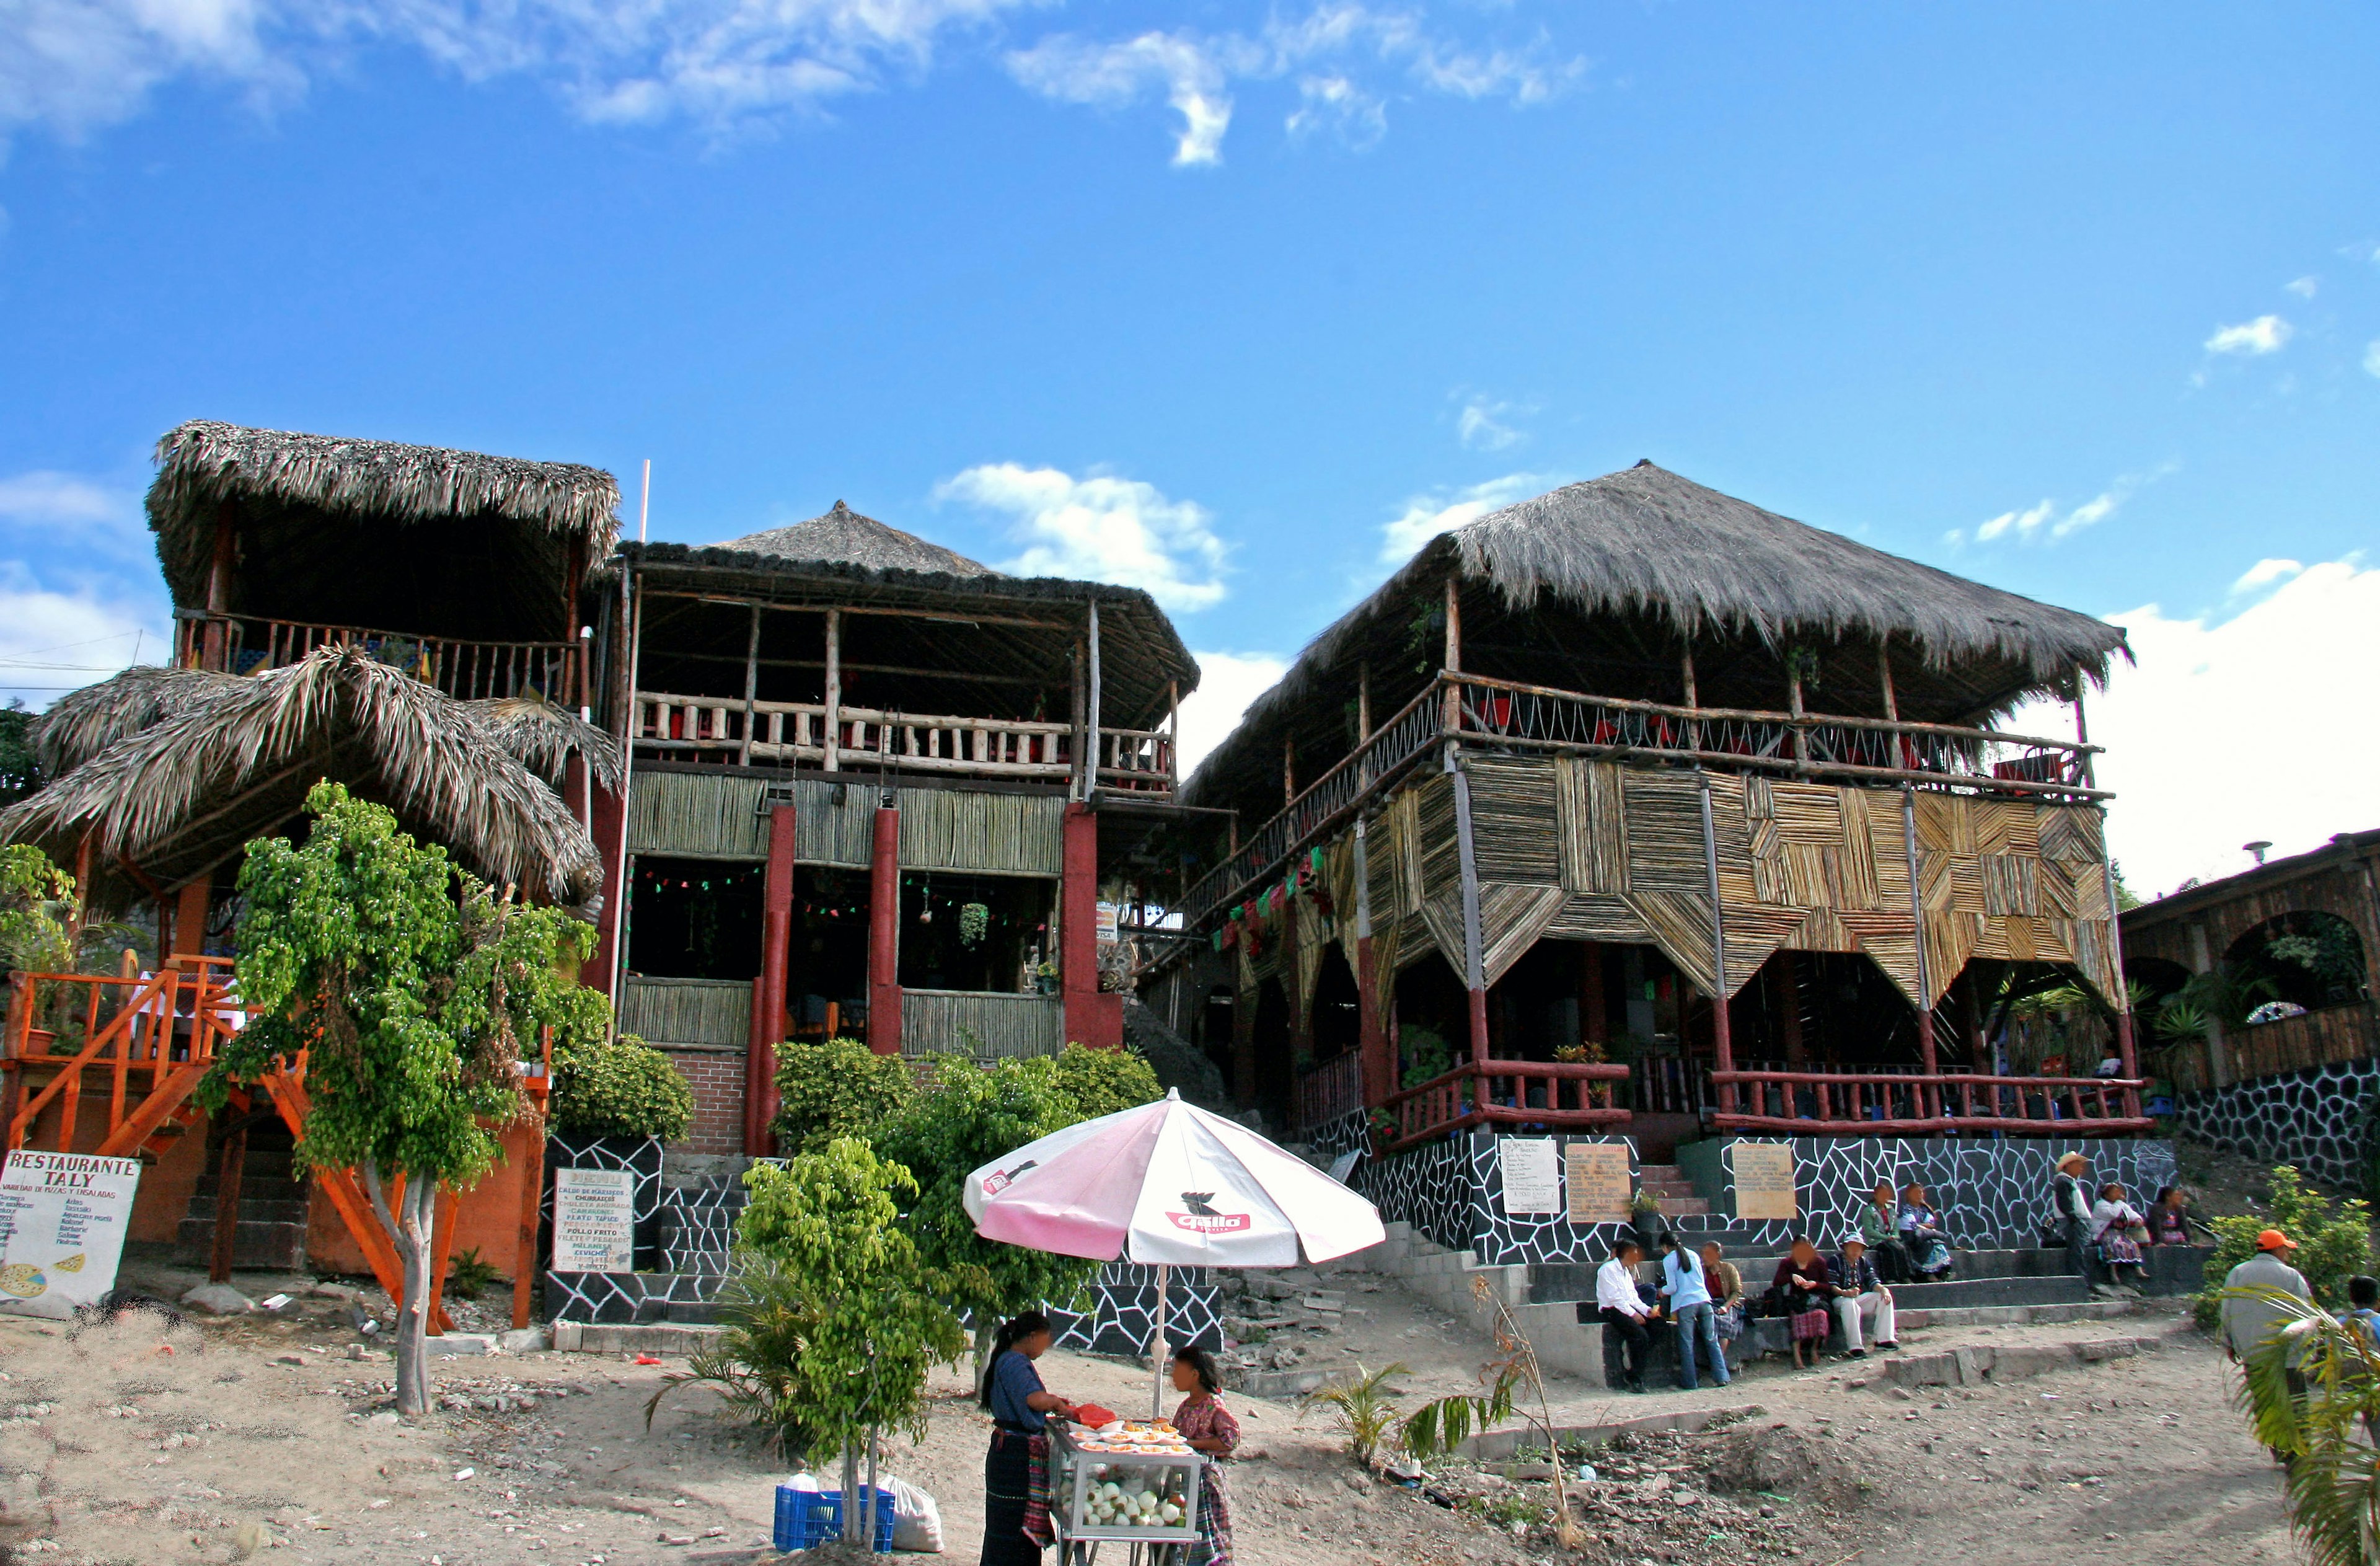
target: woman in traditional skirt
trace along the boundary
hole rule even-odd
[[[2146,1271],[2140,1238],[2147,1233],[2146,1217],[2131,1206],[2126,1187],[2115,1181],[2102,1185],[2091,1220],[2101,1260],[2119,1287],[2140,1288]]]
[[[1039,1311],[1027,1311],[1000,1327],[978,1401],[991,1413],[994,1426],[985,1467],[986,1524],[980,1553],[981,1566],[1039,1566],[1041,1551],[1053,1537],[1049,1520],[1047,1416],[1053,1413],[1071,1419],[1075,1405],[1045,1390],[1033,1363],[1051,1346],[1053,1335],[1049,1319]]]
[[[1770,1289],[1787,1318],[1796,1368],[1804,1368],[1804,1344],[1808,1345],[1808,1368],[1821,1364],[1833,1320],[1829,1306],[1832,1296],[1833,1281],[1826,1259],[1806,1237],[1795,1236],[1788,1256],[1779,1264]]]
[[[1206,1350],[1185,1347],[1174,1353],[1171,1378],[1175,1390],[1188,1394],[1174,1413],[1172,1423],[1189,1446],[1214,1458],[1228,1458],[1237,1446],[1241,1435],[1239,1424],[1220,1401],[1220,1382],[1214,1360]],[[1196,1525],[1201,1538],[1189,1551],[1187,1566],[1232,1566],[1232,1518],[1219,1464],[1209,1462],[1199,1474],[1199,1496]]]

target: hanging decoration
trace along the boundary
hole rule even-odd
[[[971,902],[960,906],[958,929],[962,946],[971,949],[981,942],[988,931],[990,910],[984,903]]]

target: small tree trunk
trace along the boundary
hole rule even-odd
[[[997,1329],[988,1313],[979,1311],[973,1333],[975,1385],[979,1390],[990,1368],[990,1353],[997,1337]]]
[[[842,1537],[846,1543],[861,1540],[860,1528],[858,1485],[858,1452],[856,1447],[845,1446],[842,1455],[842,1504],[841,1508]]]
[[[403,1293],[395,1330],[396,1361],[395,1393],[397,1411],[404,1414],[419,1414],[429,1411],[426,1341],[426,1319],[429,1302],[431,1248],[431,1236],[438,1184],[435,1179],[417,1172],[410,1174],[401,1201],[395,1240],[403,1266]]]

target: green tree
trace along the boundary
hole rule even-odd
[[[0,711],[0,806],[13,803],[35,791],[41,784],[40,768],[30,737],[30,727],[34,715],[26,709],[21,699],[12,698]]]
[[[908,1171],[880,1158],[863,1141],[844,1136],[775,1166],[757,1165],[745,1177],[750,1197],[739,1220],[736,1272],[723,1296],[727,1329],[717,1347],[694,1356],[686,1372],[667,1378],[647,1406],[647,1424],[662,1397],[681,1384],[717,1384],[732,1407],[768,1431],[781,1450],[805,1462],[840,1453],[845,1498],[856,1497],[857,1455],[888,1427],[922,1440],[926,1431],[925,1387],[930,1368],[963,1353],[965,1340],[955,1317],[938,1296],[935,1275],[898,1221],[900,1202],[919,1193]],[[844,1538],[861,1538],[861,1507],[844,1506]]]
[[[555,1131],[577,1135],[652,1137],[667,1142],[682,1138],[696,1107],[692,1090],[667,1056],[635,1035],[580,1041],[555,1050],[549,1117]]]
[[[815,1151],[841,1136],[870,1137],[876,1128],[903,1109],[917,1091],[914,1066],[900,1055],[876,1055],[864,1042],[847,1038],[813,1041],[786,1041],[777,1045],[780,1109],[771,1126],[782,1147],[797,1152]]]
[[[1056,1056],[1038,1058],[1028,1063],[1035,1069],[1048,1072],[1059,1090],[1072,1102],[1076,1119],[1095,1119],[1161,1099],[1164,1092],[1153,1068],[1138,1051],[1127,1049],[1098,1050],[1072,1041]]]
[[[2380,1420],[2380,1354],[2362,1325],[2340,1321],[2320,1306],[2271,1289],[2242,1289],[2236,1294],[2267,1303],[2280,1315],[2279,1329],[2244,1357],[2245,1397],[2257,1440],[2288,1456],[2284,1489],[2293,1532],[2303,1540],[2313,1566],[2372,1566],[2380,1550],[2380,1454],[2371,1443],[2370,1432]]]
[[[2232,1268],[2256,1254],[2256,1237],[2264,1229],[2277,1228],[2299,1244],[2289,1259],[2305,1278],[2316,1302],[2329,1308],[2343,1306],[2348,1278],[2372,1271],[2371,1213],[2366,1202],[2350,1198],[2333,1207],[2320,1193],[2305,1186],[2294,1166],[2277,1166],[2270,1178],[2270,1200],[2265,1212],[2211,1219],[2217,1244],[2204,1270],[2209,1286],[2193,1299],[2193,1313],[2199,1326],[2211,1331],[2218,1325],[2225,1278]]]
[[[0,844],[0,977],[11,971],[58,972],[67,970],[72,956],[67,921],[75,890],[74,879],[54,866],[39,847],[25,844]]]
[[[311,1102],[297,1152],[309,1168],[356,1168],[404,1269],[395,1338],[397,1409],[417,1414],[429,1404],[425,1336],[433,1211],[440,1184],[474,1184],[498,1157],[497,1129],[525,1113],[516,1062],[546,1027],[564,1054],[609,1031],[605,1000],[564,975],[592,952],[592,929],[557,909],[520,906],[456,868],[441,847],[419,845],[384,807],[351,798],[339,784],[321,783],[305,800],[314,824],[302,848],[283,837],[251,842],[238,880],[245,904],[238,933],[237,983],[252,1020],[220,1053],[198,1091],[202,1106],[220,1110],[232,1088],[306,1052],[306,1086]]]

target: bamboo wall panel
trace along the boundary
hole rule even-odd
[[[1467,761],[1477,875],[1484,880],[1559,884],[1561,873],[1555,771],[1539,759],[1480,759]]]
[[[1467,975],[1462,896],[1459,886],[1434,892],[1424,903],[1422,918],[1431,941],[1459,977]]]
[[[1290,919],[1294,928],[1295,983],[1293,1004],[1301,1022],[1309,1017],[1322,962],[1330,943],[1330,925],[1312,896],[1300,896],[1290,904]]]
[[[901,789],[895,797],[900,813],[900,861],[904,868],[972,870],[1056,876],[1062,874],[1063,799],[1054,795],[1015,795],[950,789]]]
[[[748,1044],[751,1022],[751,982],[628,977],[623,985],[619,1019],[620,1030],[656,1044],[727,1045],[742,1048]]]
[[[902,993],[902,1049],[904,1055],[962,1054],[983,1060],[1057,1054],[1063,1045],[1062,998],[1050,996],[905,989]]]
[[[1418,848],[1418,886],[1425,901],[1444,887],[1459,885],[1461,874],[1452,777],[1439,772],[1427,777],[1413,791],[1415,803],[1415,825]]]
[[[1536,942],[1567,899],[1558,885],[1483,882],[1479,890],[1485,982],[1493,985]]]
[[[1630,899],[1657,942],[1698,989],[1708,992],[1714,970],[1712,910],[1708,897],[1679,892],[1652,892],[1638,891]]]
[[[1630,888],[1633,893],[1659,892],[1706,895],[1707,880],[1703,845],[1700,792],[1691,773],[1645,771],[1623,768],[1622,775]]]
[[[1625,897],[1574,894],[1567,896],[1543,931],[1545,937],[1571,940],[1584,940],[1633,944],[1649,943],[1653,939],[1644,920]]]
[[[716,776],[639,771],[629,791],[628,850],[631,854],[737,860],[765,860],[768,851],[769,820],[758,811],[764,785],[760,778],[722,773]]]
[[[871,864],[877,791],[862,783],[841,784],[804,779],[792,783],[795,814],[795,856],[798,863],[864,868]],[[833,796],[839,790],[844,797],[839,806]]]

